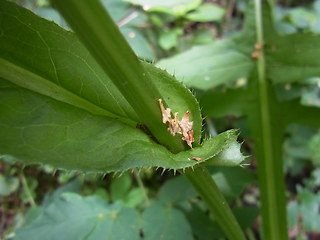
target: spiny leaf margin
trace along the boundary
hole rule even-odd
[[[125,171],[131,168],[140,167],[159,167],[176,170],[194,166],[209,159],[217,156],[224,150],[236,142],[237,135],[234,130],[230,130],[204,142],[202,146],[191,149],[187,151],[174,154],[152,140],[143,132],[139,129],[133,128],[117,120],[104,116],[96,116],[80,109],[19,87],[5,80],[0,80],[0,139],[0,153],[14,156],[26,164],[32,164],[36,163],[53,165],[53,167],[72,170],[78,170],[90,172],[100,172],[104,173],[116,171]],[[200,157],[203,161],[194,161],[191,157]]]
[[[65,102],[88,111],[94,114],[107,116],[118,119],[133,126],[140,121],[132,108],[101,68],[78,39],[75,34],[60,27],[54,23],[50,22],[11,2],[0,1],[0,21],[4,24],[0,25],[1,34],[0,39],[0,76],[20,86],[41,94],[49,96],[57,100]],[[202,119],[199,104],[189,89],[179,82],[172,76],[148,63],[142,62],[145,69],[158,89],[163,98],[171,109],[182,114],[188,110],[191,112],[191,119],[194,123],[194,129],[195,145],[199,145],[201,137],[201,125]],[[28,82],[23,76],[28,76]]]

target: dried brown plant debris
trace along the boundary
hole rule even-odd
[[[198,157],[191,157],[192,160],[200,161],[203,160],[202,158]]]
[[[182,134],[182,140],[187,142],[187,143],[192,149],[192,144],[194,141],[193,133],[194,135],[194,133],[192,129],[194,123],[189,121],[190,115],[190,111],[187,111],[182,118],[180,122],[177,117],[178,116],[178,112],[174,113],[174,117],[172,119],[171,109],[169,108],[164,108],[162,101],[162,99],[158,99],[159,104],[161,109],[163,123],[169,123],[168,131],[170,131],[170,134],[173,136],[178,133],[178,134]]]

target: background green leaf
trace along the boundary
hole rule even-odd
[[[163,59],[157,63],[157,66],[175,74],[177,78],[182,79],[184,83],[191,87],[192,87],[204,90],[223,84],[233,83],[240,78],[248,78],[250,71],[252,70],[253,64],[252,60],[247,56],[235,49],[234,43],[228,40],[221,40],[208,45],[196,46],[187,51],[167,59]]]
[[[246,16],[243,29],[240,33],[235,33],[232,37],[225,39],[215,41],[209,44],[194,47],[181,53],[168,58],[164,58],[157,62],[157,66],[166,70],[175,75],[189,86],[201,90],[207,90],[219,86],[223,84],[228,85],[234,85],[237,80],[242,79],[246,80],[249,78],[254,66],[254,62],[250,55],[254,51],[255,35],[253,2],[250,2],[246,9]]]
[[[85,198],[73,193],[64,193],[57,198],[50,204],[43,209],[39,216],[20,229],[16,231],[16,235],[15,239],[20,240],[29,240],[46,239],[50,240],[61,239],[81,239],[85,238],[90,239],[124,239],[140,239],[139,233],[140,225],[139,216],[135,209],[123,207],[120,202],[110,205],[93,196]],[[125,232],[123,230],[125,226]]]
[[[117,178],[113,179],[112,183],[110,187],[112,199],[114,201],[116,201],[124,198],[125,195],[128,191],[131,185],[131,179],[129,174],[126,173],[121,176]]]
[[[320,205],[320,196],[319,192],[315,194],[308,190],[300,187],[299,186],[298,191],[300,202],[299,208],[300,212],[300,213],[303,217],[302,222],[305,228],[310,231],[317,231],[320,227],[320,217],[318,213]]]
[[[215,21],[220,22],[223,18],[225,13],[225,9],[217,5],[209,3],[204,3],[193,12],[190,13],[186,15],[186,18],[193,21],[202,22],[206,22]]]
[[[0,196],[4,197],[8,196],[17,190],[19,186],[19,181],[17,177],[7,177],[3,175],[0,175]]]
[[[145,239],[149,240],[158,239],[172,240],[179,239],[184,239],[189,240],[193,239],[190,225],[185,217],[182,212],[177,209],[173,208],[168,205],[165,205],[159,202],[154,202],[151,206],[146,209],[143,214],[143,226]]]
[[[318,57],[320,54],[320,49],[319,36],[309,33],[300,33],[284,36],[280,36],[276,33],[271,33],[266,36],[266,58],[268,66],[267,71],[268,75],[274,83],[284,83],[301,81],[308,77],[316,77],[320,75],[320,61]]]
[[[131,3],[132,4],[141,6],[144,10],[148,11],[161,12],[171,14],[175,16],[181,16],[188,12],[188,11],[192,10],[196,8],[201,4],[201,0],[165,0],[161,1],[153,0],[126,0],[126,1]]]

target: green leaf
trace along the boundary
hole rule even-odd
[[[213,216],[208,215],[201,207],[201,205],[193,202],[190,205],[190,209],[184,209],[184,212],[188,220],[191,225],[193,233],[196,237],[196,239],[205,240],[218,239],[226,237],[221,230],[218,224],[220,219]],[[232,209],[232,210],[238,221],[242,229],[245,230],[249,228],[253,223],[259,214],[259,209],[255,207],[251,207],[245,206],[247,207],[241,207]]]
[[[255,177],[252,173],[247,170],[242,168],[228,167],[219,167],[215,166],[213,167],[209,167],[209,171],[212,175],[213,178],[226,199],[230,202],[240,196],[247,185],[256,181]],[[191,198],[195,198],[197,195],[193,188],[192,188],[184,178],[178,176],[168,181],[163,185],[159,191],[158,196],[159,200],[173,203],[185,201]]]
[[[285,149],[285,153],[289,155],[293,158],[303,158],[307,159],[311,157],[310,156],[308,149],[308,141],[314,134],[316,130],[317,129],[310,127],[306,126],[302,126],[295,124],[291,124],[293,125],[289,125],[287,129],[287,134],[291,137],[286,140]]]
[[[54,21],[56,23],[60,26],[68,30],[70,29],[66,22],[65,21],[62,17],[54,8],[50,7],[41,7],[33,9],[33,12],[37,14],[37,15],[47,19],[50,20]]]
[[[129,14],[130,14],[130,11],[128,2],[124,1],[112,0],[101,0],[101,2],[105,8],[106,9],[107,9],[110,14],[112,18],[115,22],[118,22]]]
[[[37,163],[49,164],[59,168],[74,169],[85,171],[97,171],[101,172],[120,171],[135,167],[152,166],[174,169],[179,169],[199,164],[191,157],[200,157],[205,161],[214,157],[211,164],[225,164],[224,160],[238,166],[243,159],[235,163],[233,157],[229,159],[221,159],[222,154],[228,156],[229,146],[235,145],[237,136],[235,131],[226,132],[203,143],[203,145],[178,154],[173,154],[164,147],[154,142],[142,131],[107,117],[96,116],[80,109],[53,99],[18,87],[4,80],[0,80],[0,138],[4,141],[0,142],[1,153],[12,155],[20,159],[26,164]]]
[[[253,183],[256,181],[255,177],[251,172],[247,170],[242,168],[226,167],[213,167],[208,170],[214,175],[212,175],[219,188],[229,202],[234,200],[242,194],[244,190],[248,185]]]
[[[144,14],[140,11],[132,11],[128,2],[115,0],[102,0],[101,2],[112,18],[115,23],[120,27],[121,32],[131,47],[139,58],[152,61],[156,57],[151,46],[147,40],[139,30],[137,25],[141,24],[146,23]],[[134,18],[132,19],[128,16],[133,16]],[[130,20],[132,21],[127,22],[126,20]]]
[[[282,22],[279,22],[275,23],[275,29],[280,33],[289,34],[296,33],[297,31],[295,27],[290,24]]]
[[[318,131],[318,133],[314,135],[311,139],[308,144],[308,148],[310,152],[310,156],[312,161],[315,166],[320,166],[320,148],[319,150],[320,142],[320,134]]]
[[[7,1],[1,1],[0,6],[0,20],[3,24],[1,26],[0,49],[0,76],[10,80],[21,86],[34,91],[87,110],[91,112],[108,116],[116,116],[124,118],[138,119],[131,107],[113,84],[79,41],[74,34],[63,29],[53,23],[40,18],[29,11]]]
[[[233,209],[233,212],[236,217],[237,218],[242,229],[245,229],[243,230],[250,228],[259,215],[260,211],[259,212],[259,208],[250,206],[244,206],[246,207],[242,207]]]
[[[185,201],[191,198],[194,198],[198,195],[195,191],[186,180],[186,179],[181,176],[176,177],[165,182],[165,183],[161,188],[158,193],[158,199],[162,201],[167,202],[173,203],[178,202]]]
[[[23,32],[31,28],[46,47],[50,67],[48,71],[53,70],[53,81],[48,81],[44,75],[46,65],[36,71],[32,69],[34,59],[32,55],[26,67],[15,62],[15,57],[7,53],[2,56],[1,65],[1,77],[5,79],[1,83],[2,97],[1,110],[7,115],[0,120],[2,129],[7,129],[3,132],[5,143],[1,147],[1,151],[12,152],[25,158],[27,163],[40,161],[44,163],[52,161],[58,167],[72,168],[96,171],[106,171],[125,170],[131,167],[141,166],[151,166],[158,161],[170,163],[170,168],[178,169],[199,164],[193,160],[193,156],[204,161],[216,157],[220,163],[226,160],[220,157],[228,154],[235,144],[236,134],[231,131],[207,141],[200,147],[176,154],[172,153],[162,146],[150,139],[148,135],[133,127],[136,121],[128,115],[122,117],[122,122],[117,120],[119,116],[113,112],[107,111],[101,106],[99,101],[94,103],[89,98],[83,99],[81,93],[82,88],[74,90],[72,86],[67,89],[62,85],[57,73],[63,65],[58,68],[55,64],[50,43],[51,39],[46,42],[40,32],[46,31],[56,33],[49,24],[46,29],[34,30],[40,24],[34,19],[35,24],[30,23],[28,18],[22,21],[23,16],[31,15],[5,1],[5,7],[12,9],[0,12],[5,19],[17,20],[24,23],[26,27]],[[55,5],[75,30],[107,74],[111,76],[113,82],[125,97],[140,118],[148,127],[161,144],[165,145],[173,151],[179,152],[184,148],[180,139],[173,139],[166,130],[166,126],[162,124],[162,119],[158,116],[160,111],[156,100],[162,97],[166,103],[166,97],[160,94],[149,76],[115,26],[108,15],[102,8],[98,0],[92,2],[64,1],[55,0]],[[222,207],[223,199],[219,196],[214,199],[219,202],[222,210],[228,215],[223,219],[231,222],[228,226],[236,229],[229,236],[240,236],[234,239],[244,239],[227,207]],[[176,82],[170,81],[159,87],[166,85],[173,87],[177,84],[185,90],[178,92],[177,97],[168,96],[176,102],[185,95],[192,96],[188,90]],[[1,28],[1,36],[6,44],[10,46],[7,33],[11,31],[12,22],[9,21],[8,28]],[[189,174],[189,180],[200,175],[198,167],[195,174]],[[186,100],[199,107],[193,97]],[[64,8],[65,4],[75,7],[69,12],[68,7]],[[214,185],[209,182],[212,186],[211,192],[217,192]],[[177,162],[185,162],[177,168]],[[26,43],[20,39],[15,43]],[[97,230],[106,230],[104,226]],[[72,81],[64,83],[68,86]],[[182,106],[190,110],[188,105]],[[230,161],[235,161],[231,155]],[[194,118],[201,118],[200,114]],[[70,54],[70,49],[65,50]],[[201,125],[201,121],[195,124]],[[14,151],[13,146],[18,147]],[[6,21],[1,19],[2,24]],[[201,144],[197,141],[195,145]]]
[[[305,78],[319,75],[319,67],[318,36],[307,34],[295,34],[284,36],[276,33],[273,28],[272,17],[272,6],[266,1],[256,1],[256,14],[257,19],[246,20],[245,29],[243,33],[247,31],[246,28],[256,28],[259,38],[251,36],[254,41],[263,42],[264,55],[257,59],[257,71],[251,72],[248,84],[245,88],[229,89],[225,91],[214,91],[205,94],[201,97],[204,113],[215,117],[219,117],[230,114],[238,116],[246,116],[255,144],[255,151],[258,161],[258,171],[261,194],[264,237],[272,239],[287,239],[285,220],[285,210],[284,181],[282,166],[282,147],[286,126],[292,122],[319,127],[320,111],[313,107],[305,107],[301,105],[297,95],[278,100],[273,86],[278,83],[296,82],[304,80]],[[241,35],[238,48],[249,55],[250,43],[253,47],[253,42],[248,41],[247,36]],[[263,4],[262,15],[260,11],[259,3]],[[250,14],[245,17],[249,19],[255,15]],[[220,74],[230,74],[227,70]],[[262,22],[264,23],[262,35]],[[214,103],[216,108],[211,108]]]
[[[209,173],[208,170],[203,167],[203,165],[200,165],[193,170],[187,169],[186,177],[193,185],[196,188],[199,195],[206,204],[209,209],[216,219],[219,219],[218,225],[223,231],[228,239],[238,239],[244,240],[245,238],[240,227],[237,223],[237,221],[227,203],[221,192],[219,191],[218,187],[212,179],[212,177]]]
[[[192,228],[192,232],[196,237],[196,239],[202,240],[206,240],[219,239],[225,237],[225,236],[216,221],[213,221],[212,216],[210,216],[203,211],[204,210],[200,208],[200,206],[194,203],[191,203],[192,207],[190,211],[186,211],[185,214]]]
[[[103,0],[101,2],[106,9],[110,14],[112,18],[118,25],[122,34],[128,42],[131,47],[137,55],[142,59],[148,60],[152,60],[156,57],[150,45],[142,34],[135,28],[137,20],[143,18],[142,13],[137,11],[132,12],[128,3],[123,1],[113,0]],[[66,30],[70,30],[70,29],[66,22],[56,9],[49,7],[41,7],[32,9],[33,12],[40,16],[53,21]],[[129,22],[124,24],[123,20],[130,14],[136,17]]]
[[[94,114],[103,115],[119,119],[135,127],[135,122],[140,122],[135,112],[122,95],[79,41],[72,32],[68,32],[54,24],[36,16],[27,10],[6,1],[1,1],[1,9],[5,9],[0,16],[0,20],[4,23],[1,27],[2,34],[0,38],[0,76],[22,87],[89,111]],[[202,120],[198,103],[190,91],[171,76],[149,64],[144,63],[145,70],[149,73],[164,99],[173,111],[178,112],[180,118],[188,109],[191,113],[191,118],[194,122],[194,132],[197,145],[200,141]],[[159,121],[161,118],[160,107],[159,109]]]
[[[124,204],[124,206],[135,208],[136,207],[143,203],[145,200],[145,198],[143,190],[140,188],[135,188],[128,193],[123,200]]]
[[[214,34],[206,29],[204,28],[199,28],[192,32],[192,39],[190,39],[190,43],[192,46],[197,45],[208,44],[212,42],[215,38]]]
[[[126,173],[121,176],[113,179],[110,188],[112,200],[115,201],[123,199],[124,197],[127,193],[131,185],[131,179],[129,174],[127,173]]]
[[[94,191],[94,195],[98,197],[105,202],[109,202],[109,196],[106,190],[107,189],[101,188],[97,188],[95,192]]]
[[[143,214],[143,228],[144,236],[146,240],[162,239],[165,240],[193,240],[191,228],[187,220],[181,211],[172,207],[168,205],[165,205],[159,202],[153,202],[151,206],[146,209]]]
[[[81,188],[81,181],[79,177],[77,177],[77,178],[58,188],[51,194],[46,194],[43,200],[42,205],[42,210],[48,206],[60,197],[62,194],[67,193],[79,193]]]
[[[20,198],[25,204],[30,203],[32,203],[33,199],[35,199],[37,195],[36,189],[38,185],[38,182],[36,178],[31,176],[26,178],[26,184],[28,187],[28,189],[25,188],[23,192],[22,190],[20,193]]]
[[[167,59],[163,59],[157,63],[157,66],[175,74],[178,78],[183,80],[186,85],[199,89],[205,90],[222,84],[226,84],[234,82],[240,78],[248,78],[253,66],[253,63],[250,57],[242,53],[236,49],[233,42],[226,40],[218,41],[211,44],[199,46],[196,46],[187,51]]]
[[[299,198],[301,202],[299,207],[300,211],[300,214],[302,214],[302,221],[303,225],[307,231],[318,231],[320,228],[320,216],[318,210],[319,212],[320,202],[320,194],[311,192],[307,189],[302,189],[304,188],[300,187],[299,186],[298,191]]]
[[[189,20],[200,22],[208,22],[213,21],[220,22],[222,21],[225,14],[225,9],[216,4],[208,3],[204,3],[206,4],[203,4],[194,11],[186,15],[186,18]]]
[[[189,11],[195,9],[201,4],[201,0],[164,0],[160,1],[156,0],[126,0],[126,1],[131,3],[132,4],[141,6],[145,11],[156,12],[166,13],[171,14],[175,16],[182,16],[188,12]]]
[[[139,233],[140,223],[138,214],[133,208],[124,208],[120,202],[112,205],[108,205],[97,197],[94,196],[85,198],[73,193],[64,193],[48,206],[43,208],[43,212],[35,219],[16,231],[16,239],[31,240],[45,239],[50,240],[84,239],[108,239],[112,240],[125,239],[131,240],[140,239]],[[122,231],[125,225],[126,230]]]
[[[172,48],[177,46],[178,44],[178,37],[183,34],[183,30],[179,28],[174,28],[176,29],[171,29],[167,31],[162,32],[159,39],[159,44],[164,50],[168,50]]]
[[[207,92],[200,96],[200,101],[203,108],[203,115],[210,117],[222,117],[228,115],[233,115],[239,117],[244,115],[249,112],[252,107],[255,103],[255,97],[251,94],[250,89],[244,88],[239,88],[237,89],[229,89],[226,91],[213,91]]]
[[[319,108],[320,106],[319,91],[320,91],[318,87],[316,86],[311,88],[310,88],[305,91],[302,93],[301,102],[302,105],[310,106],[314,106]]]
[[[208,165],[212,165],[231,166],[238,166],[244,159],[244,157],[241,152],[240,147],[241,149],[241,144],[235,141],[234,141],[229,144],[227,144],[223,150],[214,158],[209,159],[206,163]]]
[[[17,190],[19,186],[19,179],[16,177],[7,177],[3,175],[0,175],[0,196],[5,197],[9,196],[11,194]]]
[[[304,29],[309,27],[316,19],[316,14],[311,12],[311,11],[306,9],[302,7],[298,7],[290,10],[288,12],[285,16],[292,24],[299,28],[300,28]]]
[[[185,215],[191,225],[193,234],[196,236],[196,239],[206,240],[215,239],[225,238],[226,237],[223,233],[221,229],[218,224],[222,220],[214,216],[208,215],[204,209],[202,205],[194,201],[188,202],[188,207],[181,206],[183,209]],[[249,207],[241,207],[232,209],[232,211],[236,217],[242,229],[245,230],[249,228],[253,223],[259,214],[259,209],[255,207]]]
[[[144,63],[143,65],[148,74],[150,75],[167,104],[171,109],[173,113],[178,112],[178,118],[181,119],[183,115],[186,111],[190,111],[190,121],[193,121],[193,126],[195,142],[195,146],[199,145],[201,138],[202,119],[200,107],[195,97],[187,87],[183,83],[179,82],[166,72],[150,64]]]
[[[310,139],[314,134],[316,130],[315,128],[293,124],[288,126],[286,132],[288,136],[283,144],[283,157],[284,163],[288,173],[292,175],[297,175],[308,165],[310,157],[310,153],[308,148],[308,144],[310,144]]]
[[[311,184],[310,185],[314,187],[319,187],[320,185],[320,167],[316,167],[318,168],[315,168],[312,172]]]
[[[320,49],[319,36],[308,33],[300,33],[283,36],[279,36],[277,33],[267,35],[266,42],[267,42],[266,49],[266,58],[268,66],[267,71],[268,71],[268,75],[274,83],[284,83],[301,81],[309,77],[320,76],[320,61],[318,57],[320,54]]]
[[[156,64],[161,68],[165,69],[179,78],[183,80],[186,85],[198,89],[205,90],[224,84],[229,85],[240,79],[248,79],[254,66],[254,62],[251,57],[251,53],[253,52],[255,40],[254,15],[253,1],[248,4],[246,12],[246,17],[243,29],[240,33],[236,34],[230,39],[219,40],[207,45],[197,46],[194,47],[189,50],[166,59],[162,59]]]
[[[292,201],[287,204],[287,215],[288,227],[291,228],[292,228],[298,224],[299,206],[299,205],[297,201]]]
[[[145,38],[140,32],[139,30],[133,27],[125,26],[120,28],[120,30],[123,35],[139,58],[146,60],[152,60],[156,57],[150,45]]]

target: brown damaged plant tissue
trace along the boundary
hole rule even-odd
[[[164,108],[162,101],[162,99],[158,99],[159,104],[161,109],[163,123],[167,123],[168,121],[169,125],[168,130],[173,137],[176,133],[181,134],[182,134],[182,140],[187,142],[187,143],[192,149],[192,144],[194,141],[193,133],[194,135],[194,133],[192,129],[194,123],[189,121],[190,115],[190,111],[187,111],[182,118],[180,122],[177,117],[178,116],[178,112],[174,113],[174,117],[172,118],[171,112],[171,108]]]

